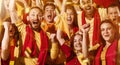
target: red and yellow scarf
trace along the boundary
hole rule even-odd
[[[100,35],[100,29],[99,31],[100,20],[101,22],[99,14],[97,10],[95,10],[94,18],[94,22],[93,33],[92,41],[92,45],[96,45],[94,44],[99,43],[100,37],[99,39]],[[85,12],[83,10],[82,15],[82,25],[86,24],[85,16]]]
[[[26,56],[25,52],[27,49],[28,48],[29,48],[31,52],[29,53],[30,55],[30,57],[36,57],[37,51],[37,47],[36,40],[34,38],[34,34],[31,28],[29,27],[31,26],[26,26],[26,33],[27,31],[24,44],[22,48],[22,56]],[[38,61],[37,65],[45,65],[46,58],[48,49],[48,39],[45,33],[45,31],[44,33],[41,29],[40,31],[40,35],[41,39],[39,40],[41,40],[41,44],[40,51],[38,57]]]

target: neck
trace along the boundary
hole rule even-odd
[[[73,27],[73,25],[68,25],[68,29],[71,30]]]
[[[80,50],[76,50],[76,55],[82,54],[81,53],[81,51]]]
[[[106,45],[110,45],[113,41],[113,40],[109,41],[106,41]]]
[[[47,23],[48,24],[54,23],[53,19],[52,21],[47,21],[45,20]]]
[[[92,11],[94,12],[89,13],[85,13],[85,17],[90,20],[94,18],[95,10]]]
[[[85,17],[90,20],[93,19],[94,15],[95,14],[86,14]]]

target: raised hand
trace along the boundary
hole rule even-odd
[[[5,29],[8,29],[10,25],[10,22],[3,22],[3,25]]]
[[[87,33],[90,29],[90,24],[88,23],[86,24],[84,24],[81,29],[83,31],[81,32],[86,32]]]

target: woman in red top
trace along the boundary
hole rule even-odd
[[[2,61],[1,59],[2,63],[1,61],[2,65],[7,65],[15,63],[14,62],[14,49],[18,40],[19,36],[18,38],[18,33],[17,29],[15,25],[10,23],[10,18],[6,19],[6,20],[3,24],[5,30],[4,35],[2,40],[1,49],[1,57]],[[12,62],[11,63],[11,61],[12,61]]]
[[[120,64],[117,64],[117,60],[119,60],[116,58],[120,57],[116,55],[119,55],[120,55],[120,54],[118,54],[118,45],[119,47],[118,42],[119,44],[118,40],[119,40],[117,37],[118,34],[116,32],[116,26],[110,21],[112,20],[106,20],[102,22],[100,26],[101,40],[102,40],[101,43],[102,43],[97,52],[97,54],[94,61],[94,65],[120,65]]]
[[[89,29],[89,24],[85,24],[81,30],[82,30],[82,32],[78,32],[73,35],[73,37],[71,37],[71,41],[70,44],[71,42],[70,48],[66,43],[66,42],[64,38],[62,38],[62,33],[59,29],[57,32],[57,38],[61,46],[62,51],[65,53],[66,57],[66,65],[88,65],[89,63],[88,64],[87,51],[87,44],[86,46],[87,42],[87,36]]]

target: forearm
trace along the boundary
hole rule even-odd
[[[62,15],[65,11],[65,7],[67,0],[63,0],[61,12]]]
[[[83,39],[82,48],[82,52],[85,58],[87,58],[87,51],[88,53],[87,46],[87,40],[88,42],[87,37],[88,34],[85,32],[83,32]]]
[[[2,39],[1,52],[1,57],[3,60],[7,60],[9,56],[9,31],[6,27],[4,34],[3,41]]]
[[[62,37],[62,31],[61,30],[57,30],[57,39],[61,46],[65,43],[64,37],[63,39]]]
[[[17,10],[16,12],[15,5],[15,0],[10,0],[9,5],[9,10],[12,23],[15,23],[18,19]]]

